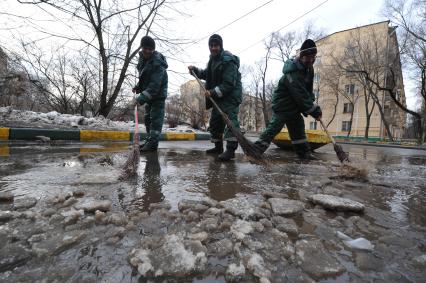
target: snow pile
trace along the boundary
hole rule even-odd
[[[248,221],[238,219],[231,227],[230,230],[232,234],[235,238],[239,240],[243,240],[247,234],[249,234],[253,231],[253,227],[251,223],[252,222],[246,222]]]
[[[155,250],[144,249],[134,249],[130,254],[130,263],[139,270],[138,271],[142,276],[147,277],[171,276],[172,277],[183,278],[192,273],[201,271],[205,269],[207,262],[207,258],[205,253],[201,251],[195,252],[185,246],[183,240],[175,234],[165,235],[160,244]]]
[[[259,254],[255,253],[253,253],[248,260],[247,264],[247,268],[257,277],[258,277],[260,282],[265,283],[270,282],[271,273],[268,269],[267,270],[265,265],[264,260]]]
[[[82,129],[105,130],[114,130],[129,131],[133,130],[135,126],[134,121],[115,121],[107,119],[102,116],[88,118],[80,115],[62,114],[55,111],[44,113],[30,111],[16,110],[9,106],[7,107],[0,107],[0,127],[33,128],[56,129]],[[167,124],[163,126],[164,131],[171,132],[194,133],[204,133],[187,126],[178,126],[175,128],[167,128]],[[138,132],[145,132],[145,127],[141,124]]]
[[[238,266],[234,263],[231,263],[228,267],[226,271],[226,277],[227,281],[231,281],[232,282],[237,281],[241,281],[244,277],[246,271],[244,266],[242,262],[240,262]]]
[[[55,111],[44,113],[29,111],[15,110],[10,107],[0,107],[0,120],[2,126],[15,127],[42,128],[58,128],[62,129],[67,128],[96,129],[125,130],[132,130],[134,127],[134,121],[112,121],[101,116],[97,117],[88,118],[80,115],[62,114]]]
[[[205,133],[204,131],[198,130],[195,129],[185,125],[178,125],[177,127],[173,128],[166,128],[165,131],[170,132],[187,133]]]

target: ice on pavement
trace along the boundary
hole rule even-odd
[[[337,236],[342,240],[344,244],[350,248],[361,250],[372,250],[375,248],[374,247],[370,241],[366,239],[361,237],[356,239],[353,239],[345,234],[339,231],[337,231]]]

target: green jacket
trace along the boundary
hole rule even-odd
[[[168,77],[166,69],[168,68],[168,63],[167,65],[166,58],[160,53],[155,50],[150,59],[145,60],[141,52],[140,54],[139,61],[137,67],[139,74],[139,79],[138,83],[135,87],[136,92],[146,97],[147,101],[153,100],[164,99],[167,97]]]
[[[219,104],[225,104],[239,106],[242,101],[242,90],[241,75],[239,71],[240,62],[238,57],[227,51],[222,51],[218,58],[210,58],[206,69],[195,69],[194,71],[199,78],[206,81],[206,89],[211,91],[213,94],[212,98]],[[212,107],[211,103],[207,98],[206,103],[207,110]]]
[[[315,100],[315,96],[313,93],[313,81],[314,71],[312,67],[307,68],[296,59],[290,59],[285,62],[283,70],[283,75],[279,81],[278,85],[273,94],[272,105],[272,110],[276,113],[290,117],[299,113],[302,113],[306,115],[314,111],[316,107]]]

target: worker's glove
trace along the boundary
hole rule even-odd
[[[320,106],[317,105],[315,108],[310,114],[313,118],[318,119],[322,116],[322,112]]]
[[[127,104],[127,108],[129,109],[133,109],[138,102],[137,102],[136,98],[132,98],[130,102]]]
[[[191,65],[192,66],[188,66],[188,70],[191,75],[193,75],[193,73],[191,72],[197,73],[197,68],[196,67]]]
[[[141,92],[139,88],[136,86],[132,89],[133,94],[134,93],[139,94]]]
[[[141,94],[136,98],[138,99],[136,99],[139,104],[142,105],[149,101],[148,97],[146,95],[142,94]]]
[[[213,98],[220,98],[220,97],[216,91],[215,88],[214,89],[210,89],[209,92],[210,92],[210,96]]]
[[[209,91],[208,89],[209,96],[212,98],[217,98],[218,96],[214,89],[210,89]]]

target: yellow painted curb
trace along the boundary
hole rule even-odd
[[[130,134],[129,132],[119,131],[101,131],[85,130],[81,130],[80,133],[80,141],[94,141],[101,140],[122,141],[129,141],[130,139]]]
[[[330,138],[327,135],[324,131],[318,130],[305,130],[308,141],[308,142],[313,143],[326,144],[331,142]],[[290,141],[290,139],[289,134],[287,129],[285,129],[277,135],[275,136],[274,140],[277,141]]]
[[[180,133],[168,132],[164,134],[166,135],[165,136],[166,140],[171,141],[171,140],[175,141],[182,140],[195,140],[196,136],[195,133]]]
[[[9,128],[0,128],[0,140],[9,140]]]
[[[10,151],[9,146],[0,146],[0,156],[5,157],[9,156],[10,155]]]

